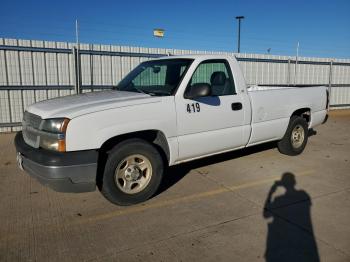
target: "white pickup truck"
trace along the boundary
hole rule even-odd
[[[147,61],[140,64],[125,77],[114,90],[76,95],[48,100],[29,106],[24,114],[22,131],[16,135],[15,141],[18,165],[42,183],[57,191],[66,192],[84,192],[96,190],[96,185],[108,200],[118,205],[128,205],[147,200],[157,191],[166,167],[208,156],[272,141],[278,141],[277,145],[280,152],[289,155],[298,155],[303,151],[308,139],[308,130],[325,122],[327,118],[329,97],[327,87],[265,87],[259,86],[247,87],[239,65],[234,57],[221,55],[190,55],[186,56],[173,56]]]

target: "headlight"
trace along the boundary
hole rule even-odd
[[[44,120],[41,126],[40,142],[40,146],[43,148],[47,149],[61,152],[65,152],[66,150],[65,135],[66,131],[69,121],[69,119],[65,118],[59,118],[55,119],[48,119]]]
[[[41,130],[46,131],[52,133],[64,133],[66,130],[69,120],[70,119],[64,118],[58,118],[54,119],[45,119],[41,127]]]

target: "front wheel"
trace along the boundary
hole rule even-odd
[[[306,121],[304,118],[297,116],[292,116],[289,123],[287,130],[283,138],[278,143],[278,148],[280,152],[284,154],[293,156],[298,155],[303,152],[304,149],[306,145],[308,138],[308,126]]]
[[[102,181],[101,192],[106,199],[115,204],[120,205],[130,205],[145,201],[151,197],[157,190],[161,182],[163,174],[163,161],[157,149],[151,144],[146,141],[139,139],[131,139],[120,143],[114,147],[108,156]]]

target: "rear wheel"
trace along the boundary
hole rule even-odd
[[[118,205],[130,205],[145,201],[151,197],[157,190],[161,181],[163,173],[163,160],[156,148],[151,144],[146,141],[139,139],[131,139],[120,143],[112,149],[108,156],[105,167],[104,172],[101,189],[101,193],[111,202]]]
[[[287,130],[283,138],[278,143],[278,148],[281,153],[288,155],[294,156],[299,154],[302,153],[306,145],[308,138],[308,127],[307,123],[305,119],[299,116],[292,116],[289,123]]]

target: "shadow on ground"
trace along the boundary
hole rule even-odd
[[[281,180],[275,182],[270,189],[264,205],[263,213],[263,217],[268,220],[268,233],[266,243],[265,258],[267,262],[283,261],[290,262],[294,261],[303,262],[319,261],[319,255],[312,224],[311,215],[311,199],[307,192],[303,190],[299,190],[295,188],[296,182],[294,174],[287,172],[282,175]],[[279,186],[285,190],[284,194],[273,197]]]
[[[168,168],[165,173],[162,183],[158,191],[155,196],[160,194],[177,183],[193,169],[194,169],[234,159],[242,157],[256,153],[276,148],[277,142],[276,141],[272,142],[266,143],[259,145],[238,150],[213,156],[207,157],[182,164],[176,165]],[[311,128],[308,133],[309,137],[316,135],[318,133],[313,129]]]
[[[276,147],[276,142],[267,143],[230,152],[208,157],[177,165],[169,167],[165,173],[162,183],[156,195],[158,195],[165,191],[180,181],[184,177],[193,169],[194,169],[226,161],[231,160],[250,155],[255,153],[264,151],[272,149]]]

